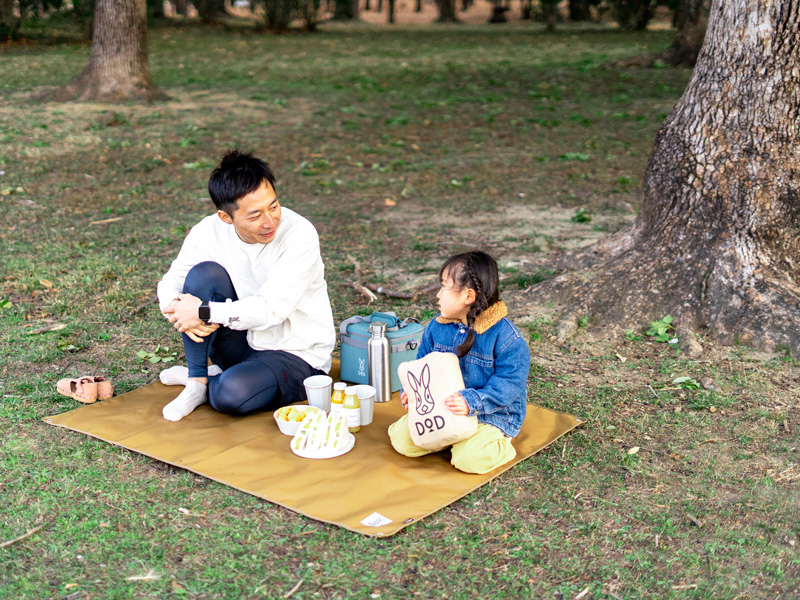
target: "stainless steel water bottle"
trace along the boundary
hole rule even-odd
[[[390,354],[389,341],[386,335],[386,322],[375,322],[370,324],[371,337],[368,342],[368,362],[369,384],[376,389],[375,403],[390,401],[391,397]]]

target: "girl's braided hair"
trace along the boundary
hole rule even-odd
[[[459,289],[469,288],[475,291],[476,299],[472,304],[467,315],[468,334],[464,342],[456,348],[456,353],[460,359],[469,352],[474,342],[475,335],[474,328],[475,319],[484,311],[500,300],[499,289],[499,276],[497,263],[494,258],[485,252],[477,251],[471,251],[452,256],[445,261],[439,273],[440,281],[446,276],[451,279],[454,285]]]

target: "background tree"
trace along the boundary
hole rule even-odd
[[[194,0],[193,3],[201,20],[205,23],[211,23],[225,16],[226,15],[225,4],[225,0]]]
[[[35,4],[34,0],[18,0],[18,5],[16,0],[0,0],[0,41],[17,38],[21,24]]]
[[[321,0],[298,0],[298,11],[305,22],[305,26],[308,31],[312,31],[316,30],[318,23],[318,17],[321,4]]]
[[[359,20],[359,0],[336,0],[334,8],[334,19],[339,20]],[[379,13],[382,9],[382,3],[379,3],[378,9]]]
[[[97,0],[94,17],[93,41],[89,61],[83,72],[74,81],[53,93],[55,99],[64,100],[68,99],[110,101],[144,100],[149,101],[164,96],[154,87],[149,74],[146,41],[146,0]]]
[[[569,0],[569,19],[572,21],[585,21],[591,19],[590,0]]]
[[[493,0],[493,9],[489,19],[489,23],[504,23],[508,21],[505,14],[510,8],[508,0]]]
[[[265,29],[276,32],[282,32],[286,30],[291,22],[296,5],[295,0],[264,0],[263,5],[265,10],[262,25]]]
[[[562,340],[574,330],[577,315],[587,314],[601,323],[642,323],[668,314],[674,317],[683,348],[696,355],[701,349],[693,334],[703,330],[724,344],[741,343],[767,349],[782,345],[800,353],[800,292],[797,269],[800,259],[800,156],[797,124],[800,108],[800,0],[715,0],[712,6],[706,39],[687,88],[657,135],[644,179],[642,209],[632,228],[613,235],[595,247],[567,258],[563,265],[575,268],[593,265],[592,271],[578,275],[571,273],[543,285],[541,291],[559,294],[569,303],[558,333]]]
[[[436,2],[439,12],[438,22],[456,22],[458,21],[456,13],[456,0],[436,0]]]
[[[674,41],[670,48],[665,52],[664,59],[675,66],[691,66],[695,64],[704,40],[711,6],[711,0],[679,0],[674,15],[673,23],[677,31]]]
[[[165,17],[164,8],[164,0],[147,0],[147,8],[149,17],[155,19],[160,19]]]
[[[613,0],[612,13],[620,28],[624,30],[635,30],[639,31],[644,30],[651,19],[653,15],[653,11],[656,5],[656,0]]]
[[[546,31],[551,32],[555,30],[555,26],[559,17],[559,0],[540,0],[541,13],[541,17],[546,26]]]
[[[183,16],[188,16],[188,4],[189,4],[188,0],[171,0],[176,14],[179,14]]]

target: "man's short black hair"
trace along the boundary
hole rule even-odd
[[[275,189],[275,176],[267,163],[249,153],[234,149],[225,154],[221,160],[219,166],[212,171],[208,185],[209,194],[217,209],[222,210],[232,216],[237,207],[238,200],[255,191],[266,181]]]

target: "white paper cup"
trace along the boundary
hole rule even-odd
[[[376,390],[373,386],[361,384],[356,386],[356,394],[359,399],[360,407],[361,425],[368,425],[372,422],[373,418],[374,403],[376,394]]]
[[[326,412],[330,412],[331,404],[332,378],[326,375],[316,375],[305,379],[303,383],[306,391],[309,405],[322,409]]]

